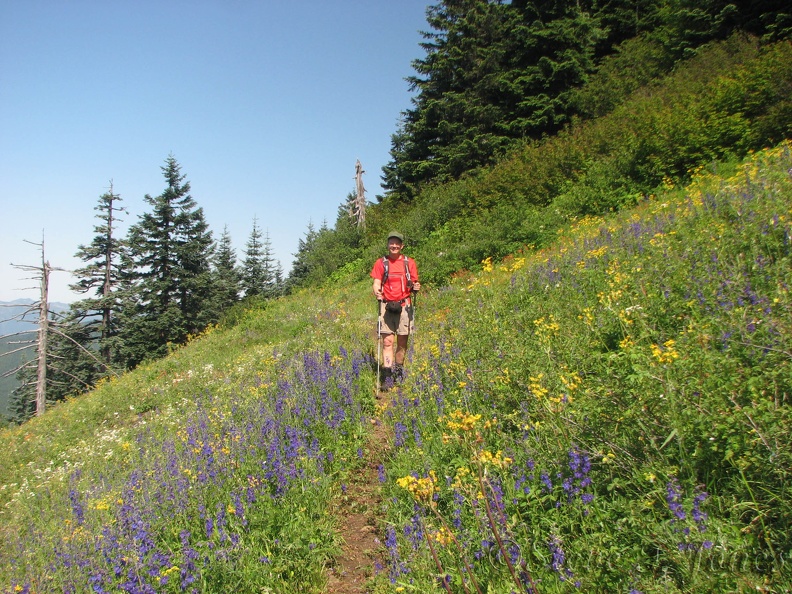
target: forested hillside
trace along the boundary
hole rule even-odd
[[[19,381],[14,371],[36,356],[31,342],[35,341],[38,328],[38,314],[33,307],[34,301],[27,299],[21,299],[6,303],[0,303],[0,422],[12,415],[8,407],[12,394],[19,386]],[[68,311],[69,305],[61,303],[50,303],[50,310],[56,313]]]

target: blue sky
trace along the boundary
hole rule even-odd
[[[97,200],[112,184],[128,212],[119,226],[120,235],[148,209],[143,195],[157,196],[166,188],[161,168],[170,153],[176,158],[217,239],[226,225],[241,261],[255,216],[287,274],[309,223],[334,225],[338,207],[354,189],[355,161],[361,160],[369,201],[381,192],[381,169],[389,161],[390,137],[397,129],[400,113],[411,106],[406,77],[414,73],[410,62],[424,56],[420,31],[427,30],[425,11],[431,0],[305,0],[295,3],[272,0],[0,0],[0,289],[0,301],[38,297],[39,290],[29,274],[10,265],[39,265],[42,257],[36,244],[44,240],[46,258],[53,267],[72,270],[82,263],[73,257],[79,246],[93,240]],[[69,302],[79,297],[66,288],[74,280],[68,272],[52,272],[49,300]]]

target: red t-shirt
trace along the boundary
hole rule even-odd
[[[389,263],[388,277],[383,287],[383,298],[387,301],[400,301],[410,296],[411,291],[408,285],[404,267],[405,255],[400,255],[395,260],[388,256]],[[382,279],[384,275],[384,266],[382,258],[378,258],[374,264],[370,276],[375,279]],[[414,282],[418,281],[418,272],[414,259],[408,257],[408,266],[410,274],[410,280]]]

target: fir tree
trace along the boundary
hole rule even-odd
[[[237,255],[232,246],[232,241],[226,226],[216,247],[213,261],[213,274],[215,286],[215,294],[216,304],[215,309],[219,312],[223,312],[239,301],[241,282],[240,274],[237,264]]]
[[[315,229],[311,221],[309,221],[307,230],[304,237],[299,239],[298,244],[298,249],[295,254],[291,271],[286,281],[286,287],[289,292],[303,285],[307,279],[311,271],[312,267],[311,259],[319,233]]]
[[[262,276],[262,295],[267,298],[272,298],[278,296],[281,292],[281,287],[278,279],[280,266],[279,262],[275,259],[269,232],[267,231],[263,239],[261,258],[263,275]]]
[[[433,31],[424,33],[426,57],[412,62],[417,74],[408,78],[412,90],[418,91],[411,108],[404,113],[401,127],[392,138],[391,161],[383,170],[384,187],[404,199],[409,199],[427,182],[448,181],[480,166],[490,164],[505,153],[517,140],[540,137],[558,131],[569,116],[567,94],[585,80],[586,74],[594,68],[593,57],[602,33],[597,20],[586,9],[587,2],[562,1],[537,3],[520,2],[509,4],[484,0],[446,0],[427,9],[427,20]]]
[[[100,223],[94,226],[95,235],[90,245],[80,245],[75,256],[87,264],[73,273],[78,280],[70,286],[73,291],[91,296],[72,304],[70,316],[73,321],[85,326],[85,332],[75,333],[89,337],[89,343],[82,346],[97,347],[105,367],[109,366],[113,363],[112,338],[118,333],[117,322],[115,316],[117,304],[116,292],[120,276],[119,264],[124,243],[115,236],[116,225],[119,221],[117,213],[127,211],[116,204],[121,201],[121,197],[113,192],[112,181],[109,190],[99,198],[99,203],[95,208]]]
[[[163,193],[155,197],[147,195],[143,198],[152,208],[151,212],[141,215],[138,222],[130,228],[127,242],[132,269],[126,286],[121,346],[127,366],[133,366],[146,359],[159,357],[167,353],[169,345],[183,344],[191,334],[196,334],[217,319],[218,313],[213,307],[213,286],[210,267],[213,245],[212,235],[204,218],[203,211],[190,195],[190,185],[175,158],[171,154],[162,169],[167,185]]]
[[[245,247],[241,273],[241,283],[242,289],[246,298],[256,296],[265,295],[266,275],[264,264],[264,246],[262,240],[262,232],[258,224],[258,220],[254,216],[252,229]]]

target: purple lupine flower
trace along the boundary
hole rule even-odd
[[[418,550],[423,542],[424,535],[419,506],[416,504],[414,509],[415,513],[411,518],[410,524],[404,526],[404,533],[410,540],[414,550]]]
[[[681,501],[682,496],[679,484],[676,478],[672,478],[667,484],[666,490],[667,494],[666,498],[669,510],[673,513],[675,517],[672,521],[672,523],[677,520],[683,520],[686,518],[686,514],[682,506]]]
[[[242,526],[247,526],[247,520],[245,517],[245,509],[243,504],[241,495],[235,491],[232,496],[233,501],[234,505],[234,512],[236,516],[240,522]]]
[[[184,592],[197,578],[196,571],[197,569],[196,562],[200,556],[198,552],[190,546],[190,532],[184,529],[180,534],[180,538],[182,546],[182,551],[183,561],[180,565],[180,571],[181,587]]]
[[[82,504],[80,500],[79,493],[74,489],[70,489],[69,493],[69,497],[71,504],[73,514],[78,525],[82,525],[84,522],[84,509]]]
[[[561,581],[565,581],[573,576],[573,572],[565,567],[566,557],[561,545],[560,537],[553,535],[548,542],[548,546],[552,556],[550,566],[553,571],[556,572]]]
[[[396,422],[394,425],[395,436],[394,437],[394,447],[402,447],[405,443],[405,436],[407,428],[404,424],[400,422]]]
[[[462,524],[462,508],[464,501],[464,496],[455,490],[453,494],[454,504],[455,502],[453,513],[452,525],[457,529],[461,528]]]
[[[503,502],[503,491],[499,480],[494,478],[489,481],[492,494],[490,501],[494,510],[498,512],[499,521],[505,526],[507,521],[506,514]]]
[[[701,505],[706,499],[708,495],[705,491],[698,489],[696,494],[693,500],[693,504],[691,512],[692,519],[696,522],[699,532],[706,532],[706,527],[705,523],[708,517],[706,513],[701,510]]]
[[[420,429],[417,421],[414,418],[412,421],[413,436],[415,443],[418,448],[422,447],[422,439]]]
[[[409,571],[405,563],[401,561],[399,555],[396,531],[393,526],[388,526],[386,530],[385,545],[388,552],[389,560],[389,579],[392,584],[396,583],[398,578]]]

